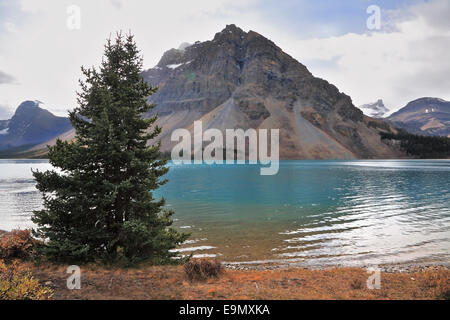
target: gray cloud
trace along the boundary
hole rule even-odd
[[[435,0],[432,4],[426,3],[420,4],[412,8],[412,10],[416,15],[421,16],[425,19],[428,24],[442,31],[450,31],[450,21],[449,17],[450,13],[450,2],[447,0]]]
[[[120,0],[110,0],[110,2],[112,5],[118,9],[121,9],[123,4],[122,3]]]
[[[0,70],[0,84],[12,84],[16,82],[15,78],[12,76]]]

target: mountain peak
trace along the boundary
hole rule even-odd
[[[378,118],[383,118],[389,111],[384,104],[383,100],[379,98],[376,102],[372,103],[365,104],[359,107],[364,113],[365,114],[371,117]]]
[[[160,89],[148,100],[158,106],[145,116],[159,115],[159,122],[163,128],[160,138],[162,151],[169,151],[174,145],[170,134],[175,130],[181,128],[191,128],[195,121],[202,120],[205,128],[215,128],[223,132],[227,129],[240,128],[246,130],[250,128],[280,128],[280,157],[287,159],[314,158],[388,157],[397,152],[380,141],[374,144],[370,137],[378,134],[379,128],[375,122],[368,126],[362,112],[353,106],[351,99],[325,80],[314,77],[304,65],[286,53],[271,40],[254,31],[246,32],[234,24],[229,24],[211,40],[195,43],[184,50],[171,49],[165,53],[156,67],[143,72],[143,78]]]
[[[14,115],[10,120],[4,121],[2,126],[0,126],[1,131],[0,138],[0,150],[18,146],[35,144],[44,142],[54,137],[71,129],[71,125],[68,118],[61,117],[57,117],[47,110],[40,108],[39,106],[42,102],[35,100],[28,100],[21,103],[16,110]]]
[[[440,98],[430,97],[421,97],[423,98],[419,98],[408,103],[408,104],[423,103],[444,103],[448,102]]]
[[[238,27],[234,24],[228,24],[230,25],[226,25],[226,27],[220,32],[227,33],[234,33],[234,32],[242,34],[245,33],[242,29]]]
[[[34,108],[39,106],[40,102],[37,100],[31,101],[33,100],[28,100],[23,102],[18,106],[18,110],[20,108]]]
[[[217,41],[223,39],[244,39],[248,34],[240,28],[233,24],[231,24],[226,26],[223,30],[215,34],[213,41]]]
[[[42,110],[39,106],[40,102],[36,100],[34,101],[28,100],[21,103],[16,110],[14,116],[15,117],[28,114],[30,113],[34,113],[37,111]]]

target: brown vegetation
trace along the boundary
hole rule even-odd
[[[33,277],[28,269],[23,267],[20,263],[16,262],[7,265],[0,259],[0,300],[46,300],[50,298],[52,294],[52,290],[51,289],[40,285],[38,280]]]
[[[31,234],[31,230],[14,230],[11,232],[0,235],[0,258],[8,261],[14,259],[28,259],[32,257],[37,240],[33,238]]]
[[[445,268],[429,268],[422,271],[403,273],[381,273],[381,289],[369,290],[365,284],[369,275],[366,270],[355,268],[340,268],[325,270],[291,269],[267,270],[228,270],[221,275],[201,281],[189,281],[186,276],[184,266],[142,266],[136,269],[106,268],[92,265],[81,267],[82,279],[81,290],[68,290],[66,286],[67,277],[66,266],[43,265],[35,266],[30,263],[25,264],[31,268],[35,277],[54,290],[53,299],[210,299],[351,299],[448,299],[450,287],[450,271]]]
[[[189,281],[204,281],[211,278],[217,278],[223,273],[224,269],[222,265],[219,261],[215,260],[203,259],[193,259],[189,261],[184,265],[184,270],[187,277]]]
[[[67,266],[59,266],[47,263],[38,265],[25,261],[32,256],[35,241],[28,230],[8,233],[0,233],[0,255],[10,262],[14,259],[21,258],[9,264],[0,259],[0,299],[143,299],[312,299],[450,299],[450,270],[446,268],[427,268],[421,271],[397,273],[381,272],[381,288],[372,290],[367,288],[366,282],[369,275],[366,270],[355,268],[338,268],[326,270],[292,269],[264,270],[226,270],[218,260],[194,259],[183,266],[144,266],[134,269],[125,269],[117,267],[108,268],[97,265],[81,266],[82,280],[81,290],[69,290],[66,286],[67,276]]]

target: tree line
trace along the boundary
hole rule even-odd
[[[389,140],[400,141],[400,146],[408,155],[422,159],[439,158],[450,158],[450,138],[441,136],[429,136],[415,135],[407,132],[401,129],[397,129],[398,133],[396,134],[392,133],[380,132],[381,138],[383,140]]]

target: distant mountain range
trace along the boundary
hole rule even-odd
[[[365,104],[359,107],[359,109],[361,109],[365,115],[375,118],[382,118],[386,116],[389,112],[389,109],[384,106],[383,100],[379,99],[378,101],[373,103]]]
[[[409,103],[404,107],[387,118],[386,119],[394,126],[405,130],[411,133],[415,134],[433,136],[445,136],[450,137],[450,102],[437,98],[420,98]]]
[[[0,150],[4,150],[29,145],[35,145],[49,140],[59,135],[72,129],[69,119],[64,117],[58,117],[46,110],[39,107],[39,101],[25,101],[19,105],[11,119],[7,120],[0,120]]]

